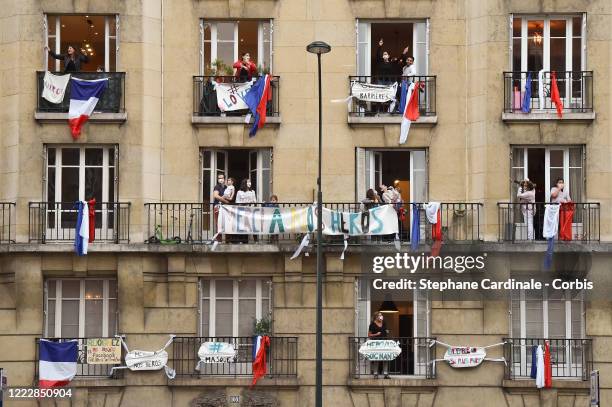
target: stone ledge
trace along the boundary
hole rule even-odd
[[[374,125],[397,124],[401,124],[402,119],[401,115],[393,115],[371,116],[353,116],[349,114],[348,117],[348,125]],[[416,121],[411,124],[414,125],[421,125],[425,126],[427,125],[432,126],[437,124],[437,115],[432,116],[422,116]]]
[[[202,376],[195,378],[190,377],[184,378],[176,376],[176,378],[168,381],[168,386],[187,387],[217,386],[222,387],[250,387],[252,382],[252,377],[240,377],[236,378],[230,377],[220,377]],[[268,377],[257,380],[257,387],[281,387],[286,389],[299,387],[299,383],[297,378],[269,378]]]
[[[127,112],[113,113],[98,113],[94,112],[90,118],[89,117],[88,123],[123,123],[127,121]],[[68,120],[68,113],[66,112],[59,113],[51,112],[35,112],[34,115],[35,120],[41,123],[54,123],[66,121]]]
[[[553,378],[552,385],[552,389],[561,389],[584,390],[588,392],[590,388],[590,382],[569,378]],[[536,388],[534,379],[519,379],[511,380],[503,379],[502,385],[506,390],[510,390],[514,389],[519,390],[531,390],[535,391],[540,390]]]
[[[438,381],[435,379],[428,379],[411,376],[400,377],[391,375],[389,379],[372,379],[368,378],[364,379],[357,379],[353,378],[349,379],[347,385],[351,388],[356,389],[365,389],[391,387],[406,387],[417,388],[425,390],[434,391],[438,386]]]
[[[127,385],[126,380],[124,379],[115,379],[103,377],[90,378],[82,377],[77,377],[65,388],[78,388],[101,387],[123,387]]]
[[[521,113],[510,113],[502,112],[502,121],[511,123],[512,122],[528,122],[551,121],[567,122],[576,121],[588,122],[595,120],[596,115],[595,112],[564,112],[562,118],[557,117],[556,112],[543,112]]]
[[[237,124],[252,125],[253,119],[251,119],[249,123],[245,123],[245,116],[200,116],[192,115],[191,122],[192,124],[200,126],[214,125],[233,124]],[[267,116],[266,119],[266,124],[277,125],[281,124],[281,116]]]

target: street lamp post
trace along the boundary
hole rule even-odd
[[[317,255],[316,278],[316,379],[315,388],[316,386],[315,407],[323,407],[322,398],[322,260],[322,188],[321,184],[322,162],[322,98],[321,91],[322,87],[321,72],[321,54],[327,53],[331,51],[331,47],[324,42],[320,41],[311,42],[307,47],[307,51],[317,55],[318,69],[318,99],[319,121],[318,144],[318,166],[317,189]]]

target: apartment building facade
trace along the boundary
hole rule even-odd
[[[501,280],[523,276],[593,281],[596,290],[510,290],[491,295],[454,297],[427,290],[390,291],[373,289],[372,256],[396,255],[394,237],[350,238],[343,257],[343,238],[324,238],[323,398],[325,406],[388,406],[588,406],[589,374],[599,370],[602,407],[612,400],[612,361],[607,351],[612,341],[612,305],[608,294],[612,246],[611,90],[612,6],[608,1],[358,0],[174,0],[120,1],[4,0],[0,12],[0,105],[0,363],[12,388],[38,384],[39,339],[79,340],[79,358],[71,405],[138,406],[314,406],[316,262],[312,245],[292,260],[301,235],[227,237],[213,249],[215,230],[214,188],[218,175],[250,181],[260,204],[277,194],[281,207],[309,206],[315,198],[318,151],[317,59],[304,48],[313,40],[325,40],[333,50],[322,57],[323,145],[322,182],[325,206],[358,212],[368,189],[393,184],[400,188],[406,215],[399,220],[401,252],[429,253],[434,245],[424,225],[417,233],[422,243],[413,249],[413,210],[427,224],[422,202],[441,201],[442,253],[487,254],[485,277]],[[51,58],[45,47],[60,54],[70,45],[87,52],[89,59],[73,77],[108,80],[108,87],[80,137],[74,141],[67,126],[69,93],[61,104],[51,104],[41,97],[45,71],[64,71],[64,60]],[[399,145],[401,114],[397,107],[353,98],[342,104],[355,84],[387,86],[397,80],[380,75],[379,47],[398,59],[406,51],[415,60],[409,82],[418,82],[418,119],[412,123],[407,142]],[[272,75],[266,125],[250,138],[244,110],[221,109],[217,86],[243,86],[231,66],[248,51],[259,75]],[[177,377],[169,378],[162,371],[111,370],[114,365],[88,363],[88,339],[111,339],[121,335],[130,349],[157,351],[175,334],[166,352]],[[569,241],[557,241],[551,270],[545,270],[544,206],[557,179],[562,177],[575,205]],[[374,376],[373,365],[360,355],[372,313],[382,309],[402,356],[388,364],[389,380]],[[94,199],[95,239],[86,257],[74,255],[75,201]],[[537,389],[530,375],[532,346],[549,342],[553,364],[553,388]],[[489,359],[476,368],[456,369],[444,362],[445,344],[486,347]],[[255,322],[270,336],[266,377],[251,388]],[[198,365],[201,344],[212,341],[231,343],[237,352],[233,362]],[[513,181],[528,178],[536,184],[533,219],[527,222]],[[559,117],[552,92],[553,72],[564,113]],[[38,405],[39,401],[7,399],[7,405]],[[394,269],[385,278],[402,276]]]

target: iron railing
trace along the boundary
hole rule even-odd
[[[420,84],[417,95],[419,110],[421,116],[436,116],[436,76],[349,76],[349,95],[353,95],[353,84],[360,83],[376,85],[391,85],[397,82],[396,103],[388,102],[384,103],[368,102],[361,101],[357,97],[353,97],[349,109],[349,115],[359,117],[387,115],[401,115],[400,108],[400,104],[401,84],[403,80],[410,82],[419,82]]]
[[[172,353],[168,364],[175,369],[177,377],[200,377],[204,376],[249,377],[253,374],[252,366],[254,358],[253,351],[254,337],[175,337],[172,344]],[[297,377],[298,337],[279,337],[271,336],[266,358],[267,370],[266,377]],[[232,344],[237,353],[233,361],[225,363],[200,363],[198,351],[204,342],[222,342]]]
[[[499,240],[516,242],[545,240],[542,235],[545,209],[546,204],[541,202],[531,203],[505,203],[498,203]],[[558,236],[561,240],[587,242],[600,241],[600,203],[588,203],[574,202],[574,211],[572,217],[571,239],[564,235]],[[559,212],[560,221],[566,216],[570,216],[570,213],[563,204]]]
[[[14,243],[14,219],[15,203],[9,202],[0,202],[0,244]]]
[[[238,84],[245,83],[239,78],[234,76],[193,76],[193,116],[244,116],[249,112],[246,109],[224,112],[219,108],[219,103],[224,103],[217,100],[217,93],[215,90],[215,83]],[[270,81],[271,97],[266,106],[266,116],[279,116],[279,92],[280,76],[272,76]],[[242,97],[236,93],[235,98]]]
[[[359,353],[360,348],[367,340],[376,338],[360,337],[349,337],[349,374],[354,378],[371,378],[375,375],[381,375],[386,372],[390,375],[413,376],[424,377],[428,379],[435,379],[435,371],[433,367],[433,362],[436,358],[436,353],[435,338],[423,337],[407,337],[383,338],[386,340],[392,340],[398,342],[401,350],[400,355],[393,360],[376,362],[367,360],[364,356]]]
[[[112,371],[112,368],[116,366],[120,366],[120,364],[87,364],[87,339],[110,339],[117,342],[112,343],[121,346],[120,339],[116,337],[110,338],[44,338],[46,339],[58,342],[64,342],[74,340],[78,340],[77,369],[76,377],[104,377],[116,379],[123,377],[123,370],[120,369]],[[35,379],[38,380],[39,343],[41,338],[35,338],[35,345],[36,351],[35,362]],[[123,347],[120,348],[122,353],[121,360],[123,361],[125,356],[125,352]]]
[[[79,79],[90,80],[108,78],[108,86],[102,95],[95,108],[94,112],[111,113],[121,113],[125,111],[125,72],[73,72],[70,76]],[[58,104],[51,103],[42,97],[42,93],[44,86],[44,71],[36,71],[37,81],[37,112],[63,113],[68,112],[69,108],[71,87],[71,82],[69,80],[62,103]],[[63,72],[51,72],[57,75],[63,75]]]
[[[504,113],[521,113],[525,106],[527,112],[532,110],[539,111],[556,111],[556,106],[551,98],[552,71],[543,72],[543,101],[539,96],[539,71],[515,71],[513,72],[503,72],[504,84]],[[557,85],[564,111],[577,112],[593,112],[593,71],[556,71]],[[527,81],[531,77],[531,89],[526,89]],[[530,97],[525,100],[526,93],[530,93]]]
[[[29,242],[40,243],[68,241],[74,241],[77,218],[77,210],[75,202],[29,202]],[[129,243],[130,239],[130,202],[96,202],[95,207],[95,227],[94,242]]]
[[[217,230],[215,208],[214,204],[205,203],[145,203],[145,211],[148,225],[146,242],[151,243],[173,244],[182,243],[196,244],[211,243]],[[481,233],[481,220],[483,204],[479,203],[442,203],[440,211],[443,242],[470,242],[482,240]],[[410,241],[412,206],[418,205],[420,219],[420,241],[431,242],[431,227],[427,221],[422,203],[396,204],[395,208],[398,213],[400,242],[406,243]],[[250,242],[255,243],[300,242],[301,236],[294,234],[281,234],[273,236],[235,236],[227,235],[225,239],[226,243],[241,243]],[[366,237],[351,237],[348,243],[359,244],[392,244],[395,236],[368,236]],[[323,203],[326,208],[346,212],[361,212],[367,207],[361,203]],[[326,244],[343,244],[343,236],[324,236]],[[280,208],[309,206],[313,203],[277,203]],[[263,203],[251,204],[257,206],[270,205]]]
[[[505,378],[511,380],[522,378],[529,378],[531,374],[532,364],[532,354],[534,347],[541,345],[544,350],[545,341],[548,341],[550,348],[552,375],[553,378],[574,378],[585,381],[589,379],[593,359],[592,350],[592,339],[586,339],[518,338],[504,338],[504,358],[506,359]]]

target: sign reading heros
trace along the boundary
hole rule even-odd
[[[236,351],[233,344],[222,342],[203,342],[198,351],[198,355],[202,363],[230,363],[235,361]]]
[[[359,353],[368,360],[373,361],[390,361],[396,359],[401,353],[401,349],[398,342],[391,340],[368,340],[360,346]]]
[[[221,205],[218,220],[218,230],[225,234],[246,234],[269,235],[292,233],[307,233],[316,231],[317,218],[315,206],[279,208],[275,207],[258,207],[227,205]],[[392,205],[382,205],[362,212],[344,212],[323,208],[323,235],[348,235],[352,236],[375,235],[386,235],[398,233],[398,216]]]
[[[243,98],[250,89],[254,81],[248,81],[250,82],[238,83],[215,83],[215,89],[217,97],[218,108],[223,112],[248,109],[248,107],[244,101]]]
[[[448,347],[444,355],[444,360],[448,362],[451,367],[456,368],[466,368],[479,366],[486,357],[486,349],[481,347],[450,346],[452,347]]]
[[[396,81],[391,85],[378,85],[359,82],[351,82],[351,96],[363,101],[370,102],[377,102],[381,103],[394,101],[396,100],[397,88],[398,85]]]
[[[87,364],[121,364],[121,340],[118,338],[89,338],[86,343],[87,349],[86,354]]]

